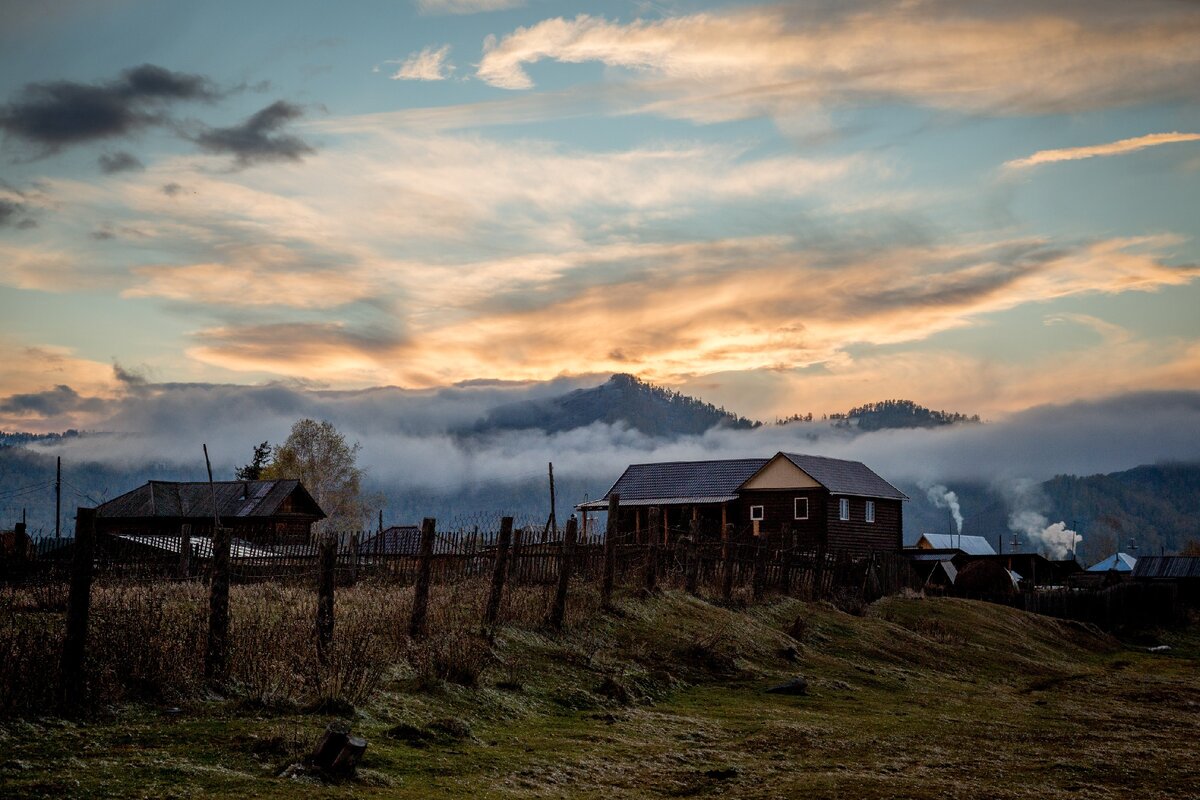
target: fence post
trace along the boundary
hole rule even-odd
[[[185,579],[190,576],[191,564],[190,564],[192,544],[191,543],[191,523],[185,523],[181,525],[180,536],[180,546],[178,568],[178,578]]]
[[[577,520],[573,514],[569,519],[566,526],[560,552],[558,584],[553,606],[548,620],[551,627],[557,631],[562,630],[570,580],[574,559],[574,549],[577,532]]]
[[[486,626],[494,625],[498,617],[502,598],[503,589],[508,570],[507,564],[510,544],[512,537],[513,517],[503,517],[499,534],[488,602],[485,610],[484,621]]]
[[[90,606],[90,593],[93,576],[95,509],[79,507],[77,511],[76,530],[66,622],[66,629],[60,667],[59,699],[63,710],[67,712],[74,711],[84,699],[84,667]]]
[[[698,587],[700,566],[698,552],[699,532],[700,524],[697,518],[691,519],[690,534],[686,542],[685,548],[685,590],[690,594],[698,596]]]
[[[609,499],[609,504],[604,547],[604,557],[601,600],[602,609],[612,609],[612,597],[615,579],[616,553],[616,543],[619,509],[619,494],[611,493]]]
[[[209,620],[205,664],[205,679],[211,682],[223,680],[226,675],[228,663],[230,537],[232,532],[227,528],[215,525],[211,539],[212,553],[212,570],[209,597]]]
[[[790,523],[784,522],[781,529],[780,569],[779,586],[781,591],[785,596],[790,595],[791,587],[791,568],[794,546],[794,536]]]
[[[660,511],[658,507],[650,507],[649,512],[649,530],[647,559],[644,577],[644,587],[647,593],[655,593],[657,586],[657,575],[659,555],[659,539],[658,534]]]
[[[349,541],[349,584],[352,585],[356,584],[358,575],[360,546],[360,539],[358,531],[351,533]]]
[[[733,540],[734,526],[730,523],[725,526],[724,534],[723,561],[723,599],[728,602],[732,599],[735,563],[734,554],[737,545]]]
[[[757,601],[761,600],[765,593],[767,572],[768,538],[765,530],[757,542],[754,557],[752,592],[753,599]]]
[[[520,529],[516,529],[513,533],[511,554],[509,561],[507,578],[514,584],[519,583],[522,577],[522,569],[524,565],[521,559],[521,555],[524,542],[525,527]]]
[[[333,643],[335,591],[335,573],[337,553],[335,537],[326,534],[320,541],[319,562],[318,594],[316,614],[317,650],[320,664],[327,664],[328,654]]]
[[[411,638],[420,638],[425,636],[436,525],[436,520],[432,518],[425,518],[422,523],[417,570],[409,632]]]
[[[826,567],[826,549],[823,543],[818,545],[815,556],[816,562],[813,575],[811,592],[813,596],[809,599],[816,600],[821,599],[824,595],[824,582]]]

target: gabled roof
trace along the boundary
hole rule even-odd
[[[1133,571],[1133,577],[1137,578],[1174,579],[1200,579],[1200,556],[1144,556],[1137,559]]]
[[[684,503],[711,503],[737,500],[736,491],[746,480],[770,460],[762,458],[718,460],[637,464],[630,465],[602,499],[582,504],[580,508],[603,508],[607,506],[607,499],[614,493],[619,494],[621,506],[664,505]]]
[[[296,494],[302,503],[312,509],[307,515],[319,520],[326,516],[302,484],[294,479],[250,481],[217,481],[210,486],[207,482],[175,482],[153,481],[108,501],[97,508],[97,516],[103,518],[157,518],[210,519],[213,515],[213,497],[214,493],[218,515],[223,518],[262,518],[276,515],[285,499]]]
[[[788,453],[779,453],[827,489],[831,494],[859,496],[873,498],[907,500],[908,497],[861,462],[820,456]]]
[[[1106,572],[1112,570],[1119,572],[1131,572],[1133,571],[1138,559],[1126,553],[1119,552],[1089,567],[1086,571],[1093,572]]]
[[[995,550],[987,540],[981,536],[951,534],[925,533],[920,537],[934,550],[958,550],[969,555],[996,555]],[[919,540],[917,546],[921,546]]]

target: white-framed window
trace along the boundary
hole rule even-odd
[[[752,521],[760,521],[764,519],[764,505],[752,505],[750,508],[750,517]]]
[[[794,520],[807,520],[809,517],[809,502],[807,497],[798,497],[794,499]]]
[[[839,498],[839,520],[846,521],[850,519],[850,503],[849,498]]]
[[[865,521],[868,523],[875,523],[875,502],[871,500],[867,500],[865,504]]]

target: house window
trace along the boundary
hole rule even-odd
[[[846,521],[850,519],[849,498],[839,498],[839,520]]]
[[[760,521],[764,519],[764,506],[760,505],[754,505],[750,507],[750,517],[752,521]]]
[[[804,497],[799,497],[794,499],[794,519],[799,520],[807,520],[809,517],[809,513],[808,498]]]
[[[875,523],[875,505],[874,501],[868,500],[865,505],[865,521],[868,523]]]

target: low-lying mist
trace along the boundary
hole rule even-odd
[[[542,384],[516,385],[487,384],[418,392],[387,388],[348,392],[317,391],[279,385],[252,387],[175,384],[134,386],[97,428],[111,432],[32,448],[48,456],[61,455],[68,472],[75,463],[94,462],[129,475],[129,486],[102,487],[109,498],[156,476],[204,478],[202,442],[213,456],[215,478],[232,479],[235,467],[248,461],[256,442],[282,442],[294,421],[304,416],[330,420],[351,441],[361,444],[360,462],[367,470],[368,488],[386,497],[389,519],[432,513],[508,510],[529,513],[546,510],[544,479],[547,462],[554,462],[560,509],[602,495],[628,464],[637,462],[767,456],[781,450],[860,460],[913,496],[913,502],[946,509],[960,520],[973,509],[959,507],[953,490],[965,483],[988,485],[1010,497],[1012,514],[1042,512],[1028,486],[1060,474],[1090,475],[1166,461],[1200,461],[1200,392],[1148,392],[1060,405],[1038,406],[991,423],[859,433],[818,422],[768,425],[752,430],[713,429],[702,435],[668,439],[648,437],[624,425],[597,424],[551,435],[535,429],[474,435],[467,431],[491,409],[500,404],[561,394],[587,382],[566,380]],[[1032,537],[1034,518],[1027,514],[1012,522]],[[1072,540],[1073,531],[1058,530],[1056,541]]]

